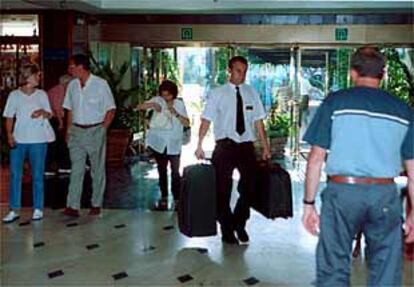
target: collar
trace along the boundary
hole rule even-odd
[[[239,87],[241,89],[245,84],[246,83],[239,84],[241,85],[236,85],[230,82],[228,82],[229,87],[233,90],[236,90],[236,87]]]
[[[77,79],[79,86],[83,89],[84,89],[92,82],[95,77],[95,75],[94,75],[91,73],[90,72],[88,79],[86,81],[84,86],[82,88],[81,83],[81,81],[78,77]]]

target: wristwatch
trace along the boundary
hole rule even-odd
[[[311,200],[311,201],[304,199],[303,200],[303,204],[308,205],[314,205],[315,204],[315,200]]]

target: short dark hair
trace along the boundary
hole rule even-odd
[[[177,98],[178,93],[178,89],[177,85],[173,82],[169,80],[163,80],[160,86],[159,87],[159,94],[160,96],[163,91],[167,91],[172,95],[174,99]]]
[[[73,55],[70,59],[71,60],[78,66],[78,65],[82,65],[85,70],[89,71],[90,69],[90,62],[89,57],[83,54],[75,54],[77,55]]]
[[[242,56],[235,56],[231,58],[228,63],[228,67],[230,70],[235,62],[239,62],[247,66],[248,66],[248,62],[247,59]]]
[[[352,55],[351,60],[351,68],[355,70],[360,76],[364,77],[368,77],[382,79],[384,73],[384,69],[386,61],[386,57],[375,47],[366,46],[360,48]]]

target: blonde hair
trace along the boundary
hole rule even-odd
[[[36,74],[36,73],[40,72],[40,69],[38,65],[34,64],[26,64],[22,66],[21,65],[19,77],[18,84],[20,87],[26,85],[27,83],[28,78],[32,75]]]

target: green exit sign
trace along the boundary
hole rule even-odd
[[[184,28],[182,28],[181,31],[181,39],[184,40],[192,40],[193,38],[193,32],[192,28],[188,27]]]
[[[348,40],[348,28],[336,28],[335,31],[335,40],[338,41],[344,41]]]

